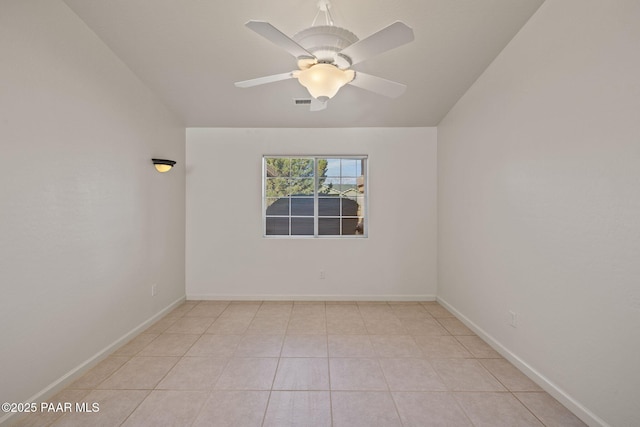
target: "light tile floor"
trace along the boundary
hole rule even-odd
[[[187,301],[118,350],[49,401],[99,403],[99,413],[35,413],[17,420],[18,426],[255,426],[294,427],[455,426],[585,426],[580,420],[515,368],[437,302],[408,303],[257,302]]]

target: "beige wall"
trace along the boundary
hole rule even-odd
[[[640,426],[637,392],[640,381],[638,330],[640,326],[640,5],[639,1],[547,0],[534,16],[438,126],[439,210],[439,272],[438,297],[452,308],[591,425]],[[509,327],[509,310],[518,314],[518,328]]]
[[[416,128],[394,129],[374,128],[352,129],[187,129],[187,262],[186,286],[188,298],[351,299],[422,299],[436,297],[436,128]],[[261,163],[263,155],[283,155],[287,154],[348,155],[368,155],[369,178],[369,237],[365,239],[266,239],[262,237],[261,188]],[[326,279],[320,279],[320,270],[325,272]]]
[[[0,367],[0,402],[25,402],[33,397],[40,401],[77,368],[95,359],[104,350],[184,295],[184,128],[179,120],[165,109],[118,58],[59,0],[3,0],[0,6],[0,244]],[[149,159],[158,155],[179,161],[175,171],[162,175],[156,173]],[[158,284],[158,295],[152,299],[149,287]]]

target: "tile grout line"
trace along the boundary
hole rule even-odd
[[[332,426],[334,425],[333,404],[333,394],[331,382],[330,354],[329,351],[329,329],[328,327],[326,301],[325,304],[325,339],[327,351],[326,356],[327,354],[327,374],[329,402],[329,407],[330,425]]]
[[[266,420],[267,413],[271,399],[276,376],[280,365],[280,357],[278,357],[278,361],[276,364],[276,369],[275,369],[271,383],[271,386],[268,392],[267,400],[265,406],[262,417],[262,421],[260,426],[263,427]],[[279,356],[281,355],[284,342],[284,337],[281,344],[281,350],[280,348]],[[256,316],[259,310],[263,305],[265,301],[262,301],[259,308],[256,312]],[[250,323],[251,324],[255,318],[255,314],[254,317]],[[242,335],[246,336],[246,332]],[[287,322],[287,329],[288,327],[288,320]],[[250,326],[246,329],[248,330]],[[286,335],[286,328],[285,333]]]
[[[215,391],[215,387],[222,374],[228,365],[231,358],[230,356],[224,364],[224,367],[223,367],[212,385],[210,390],[207,390],[208,396],[203,403],[200,408],[198,412],[191,423],[192,426],[198,419],[200,415],[203,411],[207,404],[213,397]],[[205,330],[200,336],[189,348],[185,353],[185,355],[191,350],[195,344],[205,335],[207,330],[219,318],[229,305],[228,303],[223,310],[214,318],[214,320]],[[196,305],[200,305],[201,301]],[[183,356],[181,360],[185,357],[187,356]]]
[[[127,419],[136,411],[138,407],[144,403],[151,395],[154,391],[158,391],[158,386],[169,374],[184,358],[189,351],[195,344],[204,334],[210,325],[202,333],[198,334],[198,338],[186,349],[182,356],[180,356],[176,362],[155,385],[153,390],[151,390],[147,396],[140,403],[129,415]],[[196,415],[193,419],[190,425],[193,425],[202,411],[205,405],[211,397],[211,392],[209,389],[207,392],[208,396],[202,403],[199,408]],[[185,319],[187,314],[200,304],[198,301],[191,309],[186,311],[182,316],[181,319]],[[211,323],[212,325],[217,317],[216,317]],[[166,391],[177,391],[170,389]],[[126,418],[123,422],[123,425],[126,421]]]
[[[511,389],[492,372],[482,364],[481,360],[485,359],[487,358],[479,358],[474,355],[468,347],[455,336],[454,337],[459,343],[468,350],[470,354],[472,354],[474,360],[476,360],[485,371],[491,376],[501,385],[504,387],[505,391],[496,391],[499,393],[503,393],[508,394],[518,401],[528,412],[544,426],[545,426],[544,422],[519,399]],[[488,358],[491,359],[496,359],[494,358]]]

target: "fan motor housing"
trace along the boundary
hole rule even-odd
[[[348,69],[351,65],[351,59],[338,53],[359,40],[357,36],[351,32],[343,28],[335,26],[313,26],[297,33],[292,37],[297,43],[315,56],[320,63],[327,63],[334,64],[342,69]]]

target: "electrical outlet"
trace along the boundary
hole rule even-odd
[[[319,278],[321,279],[325,279],[326,275],[325,277],[325,272],[324,270],[320,270],[319,274]]]
[[[153,284],[151,287],[151,296],[156,296],[157,292],[157,284]]]
[[[517,313],[513,311],[509,311],[509,325],[514,328],[517,328],[518,324],[518,317]]]

